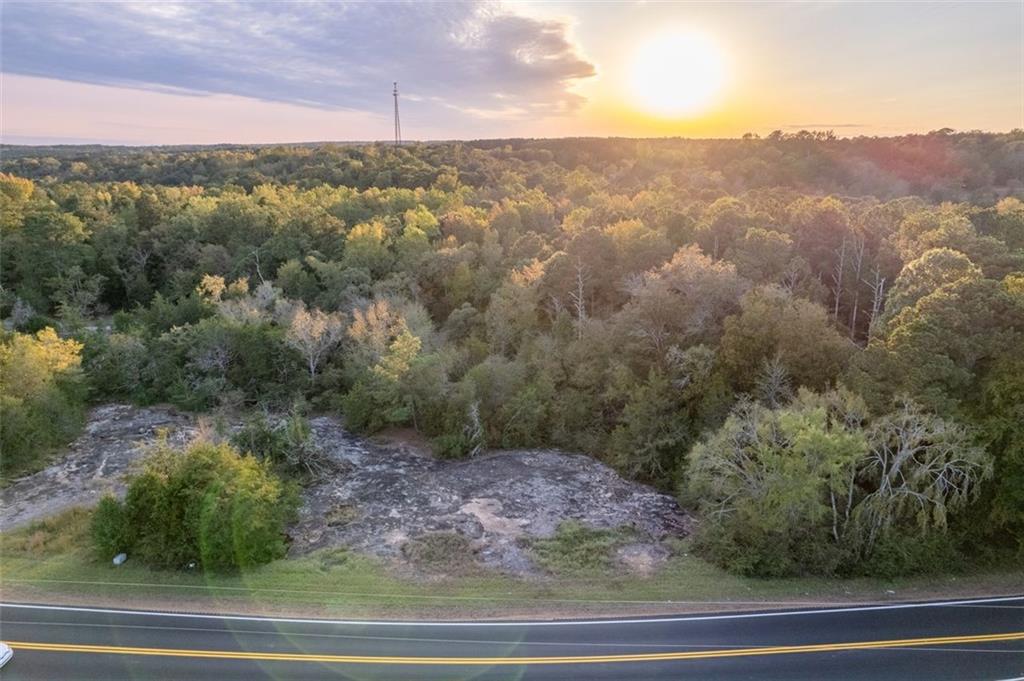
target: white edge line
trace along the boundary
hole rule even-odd
[[[241,621],[255,621],[308,624],[370,626],[491,627],[500,626],[513,627],[641,624],[762,618],[922,608],[1024,600],[1024,595],[953,601],[936,601],[823,609],[778,611],[756,613],[704,615],[646,618],[583,620],[502,621],[454,622],[342,620],[303,618],[261,617],[257,616],[200,614],[61,606],[0,603],[0,608],[78,612],[164,617]]]

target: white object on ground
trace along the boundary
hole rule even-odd
[[[0,668],[4,667],[13,657],[13,651],[7,644],[0,642]]]

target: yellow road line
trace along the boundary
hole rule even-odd
[[[946,645],[1024,640],[1024,631],[993,634],[871,641],[682,652],[581,656],[525,657],[411,657],[339,655],[176,649],[24,642],[7,642],[15,650],[151,656],[205,658],[238,660],[318,663],[412,665],[464,665],[489,666],[647,662],[803,653],[810,653]]]

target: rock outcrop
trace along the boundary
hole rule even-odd
[[[620,565],[644,575],[654,570],[667,554],[662,541],[689,533],[690,520],[671,497],[620,477],[616,472],[588,456],[549,450],[494,451],[465,461],[441,461],[410,445],[376,443],[352,435],[334,418],[322,416],[311,419],[312,436],[319,447],[339,464],[340,473],[305,486],[298,520],[290,529],[290,555],[303,555],[323,548],[343,546],[390,560],[402,561],[406,543],[443,532],[463,537],[477,564],[517,574],[535,572],[527,547],[530,539],[552,536],[561,522],[572,519],[592,528],[631,528],[632,542],[618,551]],[[9,529],[73,506],[94,504],[104,493],[124,494],[124,475],[163,428],[173,443],[185,443],[198,432],[194,419],[173,409],[108,405],[92,410],[86,429],[57,463],[0,491],[0,528]]]

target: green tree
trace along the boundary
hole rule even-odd
[[[652,482],[664,482],[674,470],[690,443],[690,434],[685,421],[681,418],[678,392],[666,376],[652,370],[645,381],[637,383],[630,392],[618,424],[609,437],[608,450],[612,462],[629,476]]]
[[[81,278],[87,278],[87,272],[91,271],[94,252],[88,242],[89,233],[82,221],[74,215],[50,210],[40,210],[27,213],[20,229],[9,239],[5,238],[5,269],[8,273],[5,279],[9,277],[16,283],[19,296],[39,310],[53,310],[58,301],[56,295],[68,274],[73,271],[81,272]]]
[[[694,447],[689,456],[689,497],[696,500],[705,520],[698,536],[698,545],[712,560],[737,573],[773,576],[806,572],[827,574],[836,571],[844,557],[831,530],[847,512],[843,502],[858,461],[865,456],[869,445],[854,415],[861,409],[852,396],[843,396],[843,409],[830,409],[805,393],[802,403],[774,411],[752,402],[743,402],[718,431]]]
[[[411,334],[404,325],[389,344],[387,350],[373,366],[360,378],[343,400],[346,424],[358,430],[372,432],[389,425],[403,425],[411,422],[414,414],[412,396],[405,389],[405,380],[420,352],[421,342],[419,338]]]
[[[376,276],[380,277],[387,273],[391,268],[393,257],[388,248],[386,231],[383,222],[377,221],[357,225],[347,234],[345,250],[342,263],[345,267],[366,269]]]
[[[947,248],[938,248],[927,251],[920,257],[908,263],[903,269],[886,299],[885,314],[887,318],[891,318],[907,307],[915,305],[917,301],[944,285],[954,283],[963,279],[975,281],[982,278],[982,271],[964,254]]]
[[[856,484],[863,495],[852,511],[848,541],[854,543],[859,554],[866,560],[878,560],[879,546],[884,545],[890,551],[901,543],[911,544],[920,538],[918,533],[943,532],[947,529],[950,515],[975,498],[983,481],[992,474],[992,457],[975,443],[974,435],[963,427],[926,412],[909,402],[873,422],[869,431],[870,450],[866,459],[860,462],[856,474]]]
[[[705,519],[698,536],[698,545],[714,561],[735,572],[758,575],[859,573],[864,572],[891,575],[934,567],[935,558],[952,549],[947,530],[949,518],[975,499],[992,470],[992,458],[975,444],[974,435],[965,428],[905,402],[898,410],[869,421],[865,404],[845,389],[820,395],[804,391],[792,405],[772,410],[752,402],[742,403],[719,430],[691,450],[688,498],[697,501]]]
[[[794,268],[793,260],[794,256],[792,239],[784,233],[760,228],[749,228],[743,238],[736,241],[732,247],[726,252],[725,257],[735,264],[738,274],[756,283],[770,283],[781,284]]]
[[[0,334],[0,452],[0,475],[5,478],[32,471],[40,466],[54,449],[71,439],[81,427],[84,415],[85,385],[80,368],[82,344],[74,340],[60,338],[52,328],[48,327],[33,335],[10,333]]]
[[[103,502],[94,520],[93,535],[97,549],[106,559],[111,551],[124,552],[153,567],[182,569],[194,563],[209,571],[225,572],[248,568],[282,557],[285,552],[285,524],[293,518],[297,499],[294,489],[277,478],[270,470],[270,462],[241,454],[229,445],[197,441],[182,451],[173,450],[166,442],[158,443],[146,458],[141,471],[129,478],[127,495],[122,505],[112,500]]]
[[[739,299],[747,287],[747,282],[738,276],[733,265],[723,261],[712,261],[693,245],[679,250],[668,263],[631,282],[630,287],[630,299],[618,316],[618,322],[628,335],[643,348],[661,358],[671,345],[683,347],[704,342],[714,342],[720,336],[723,320],[738,307]]]
[[[742,298],[740,313],[726,319],[719,351],[721,362],[737,391],[750,391],[755,387],[758,374],[766,362],[775,361],[784,367],[794,385],[823,389],[834,382],[844,370],[848,360],[855,350],[855,346],[832,326],[824,307],[792,295],[780,288],[770,286],[756,289]]]
[[[539,303],[539,286],[543,272],[542,264],[536,262],[514,271],[495,293],[485,314],[489,341],[494,351],[504,354],[512,353],[540,326],[537,307]]]

